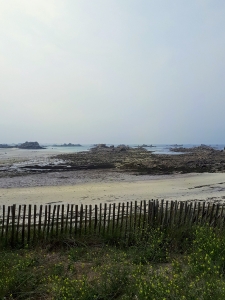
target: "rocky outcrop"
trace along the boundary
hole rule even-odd
[[[0,144],[0,148],[15,148],[15,146],[11,146],[7,144]]]
[[[150,145],[144,144],[142,145],[137,147],[151,147],[149,148],[153,147],[157,147],[152,145],[153,144]]]
[[[18,148],[21,149],[44,149],[46,148],[41,147],[38,142],[26,142],[24,143],[19,145]]]
[[[108,146],[105,144],[99,144],[90,149],[92,153],[93,152],[121,152],[130,151],[134,150],[134,149],[130,147],[123,144],[119,145],[115,147],[114,145]],[[146,150],[145,148],[144,150]]]
[[[58,156],[58,158],[62,159],[68,163],[73,168],[89,164],[94,164],[100,168],[101,168],[101,164],[110,165],[110,168],[113,168],[118,171],[129,171],[134,172],[137,174],[150,174],[154,175],[161,174],[184,173],[199,172],[197,173],[208,172],[225,172],[225,151],[216,150],[202,146],[192,148],[180,155],[156,154],[143,148],[128,149],[124,145],[116,147],[98,147],[102,150],[96,150],[84,153],[84,152],[73,154],[63,154]],[[125,149],[125,151],[118,151],[114,149]]]
[[[209,151],[217,151],[219,150],[215,150],[213,147],[202,144],[200,146],[189,148],[180,147],[170,148],[170,151],[175,152],[194,152]]]
[[[113,146],[108,146],[103,144],[93,147],[94,150],[74,153],[64,153],[52,158],[58,161],[60,163],[48,163],[43,165],[35,163],[31,163],[18,167],[21,169],[17,172],[14,168],[10,169],[10,173],[4,166],[0,169],[0,176],[14,176],[31,173],[53,172],[60,171],[58,172],[97,169],[109,169],[113,171],[126,172],[131,172],[137,175],[144,174],[150,174],[155,175],[179,173],[190,173],[195,172],[199,173],[208,172],[225,172],[225,151],[216,150],[208,146],[200,145],[202,146],[187,149],[187,151],[177,155],[161,154],[156,154],[144,148],[131,148],[125,145]],[[182,147],[179,151],[183,149]]]
[[[83,145],[79,144],[75,144],[69,143],[67,144],[65,143],[61,145],[56,145],[56,144],[52,146],[55,147],[80,147]]]

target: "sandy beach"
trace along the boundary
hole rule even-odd
[[[177,200],[195,200],[218,201],[224,201],[225,197],[225,174],[211,174],[206,173],[202,174],[195,174],[158,176],[157,178],[136,176],[132,175],[126,175],[126,178],[112,179],[108,178],[97,183],[95,179],[85,183],[81,180],[74,184],[66,185],[61,184],[53,186],[47,184],[47,179],[44,186],[32,186],[22,187],[0,188],[0,205],[25,204],[44,204],[59,203],[64,204],[68,203],[73,204],[95,204],[107,202],[121,202],[147,200],[154,199]]]
[[[182,201],[187,200],[225,201],[225,173],[196,173],[182,174],[160,175],[135,175],[131,173],[106,170],[80,170],[78,171],[56,172],[37,174],[28,174],[24,176],[4,176],[0,178],[0,205],[25,204],[68,204],[97,204],[102,203],[135,201],[155,199],[176,200]],[[8,149],[0,152],[0,166],[11,165],[16,161],[35,161],[49,160],[52,155],[57,153],[45,150],[37,151]]]

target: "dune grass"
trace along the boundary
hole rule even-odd
[[[54,239],[21,249],[17,248],[11,249],[1,249],[0,258],[0,299],[79,299],[83,300],[90,299],[154,299],[158,300],[169,299],[225,299],[225,233],[223,229],[213,228],[206,225],[186,228],[168,229],[153,228],[141,236],[135,236],[129,243],[124,241],[117,236],[111,237],[87,236],[74,239]]]

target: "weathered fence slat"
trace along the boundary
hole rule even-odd
[[[72,234],[72,228],[73,214],[73,209],[74,205],[72,203],[70,213],[70,220],[69,233],[71,237]]]
[[[142,207],[143,201],[140,202],[139,213],[138,226],[139,231],[141,227],[142,210]]]
[[[37,240],[36,239],[36,215],[37,211],[36,213],[37,207],[38,206],[34,205],[34,214],[33,221],[34,219],[33,226],[33,231],[34,229],[33,234],[33,241]]]
[[[40,205],[39,210],[39,214],[38,229],[38,238],[40,238],[41,231],[42,221],[42,205]]]
[[[137,201],[135,201],[134,206],[134,232],[136,230],[137,224]]]
[[[85,228],[85,236],[87,232],[87,205],[85,205],[85,222],[84,220],[85,226],[84,224]]]
[[[50,238],[54,236],[65,235],[74,236],[81,235],[93,232],[99,235],[114,234],[118,237],[124,237],[128,243],[138,236],[144,237],[145,232],[153,226],[163,226],[167,227],[182,226],[193,226],[193,224],[208,224],[211,226],[223,227],[225,222],[224,207],[225,204],[195,201],[166,201],[165,205],[163,200],[150,200],[148,201],[144,200],[140,202],[132,202],[113,204],[95,205],[93,211],[91,205],[67,205],[67,210],[64,211],[64,205],[46,205],[44,210],[42,204],[37,211],[37,205],[28,205],[28,210],[26,205],[19,205],[17,210],[16,205],[6,207],[3,205],[0,211],[0,238],[13,247],[17,243],[24,245],[34,242],[42,238]]]
[[[102,205],[100,202],[99,209],[99,230],[98,230],[100,234],[101,230],[102,218]]]
[[[122,207],[121,218],[120,231],[120,236],[122,236],[123,225],[124,217],[124,203],[122,203]]]
[[[57,209],[56,224],[56,236],[58,236],[59,222],[59,217],[60,209],[60,205],[57,205]]]
[[[8,235],[9,225],[9,221],[11,208],[12,207],[8,206],[8,211],[6,225],[6,243],[7,241]]]
[[[19,237],[19,231],[20,221],[21,209],[21,205],[19,205],[18,213],[17,222],[16,237],[16,243],[18,243]]]
[[[127,202],[126,209],[126,215],[125,230],[125,239],[127,236],[127,231],[128,225],[128,221],[129,207],[129,202]]]
[[[56,209],[56,205],[53,206],[53,211],[51,221],[51,234],[49,235],[53,236],[54,228],[55,214]]]
[[[68,228],[69,216],[69,212],[70,206],[68,203],[67,207],[66,220],[65,230],[67,234]]]
[[[108,223],[107,230],[107,234],[109,234],[109,231],[111,223],[110,220],[111,222],[110,216],[111,218],[111,204],[109,204],[109,208],[108,217]]]
[[[80,211],[80,226],[79,230],[80,228],[79,233],[80,237],[82,233],[82,227],[83,223],[82,225],[83,219],[83,204],[81,204]]]
[[[43,234],[43,238],[45,238],[45,233],[47,229],[46,230],[47,226],[47,218],[48,214],[47,216],[48,212],[48,207],[49,206],[45,205],[45,212],[44,219]]]
[[[64,205],[63,203],[61,210],[61,235],[63,235],[64,231]]]
[[[120,210],[121,204],[120,203],[118,204],[117,215],[116,229],[117,234],[118,232],[119,224],[120,214]]]
[[[114,233],[115,225],[115,209],[116,207],[114,202],[113,207],[113,220],[112,229],[112,233]]]
[[[103,227],[103,235],[105,235],[106,221],[107,207],[107,203],[105,203],[104,206],[104,212]]]
[[[77,234],[78,228],[78,205],[75,205],[75,236]]]
[[[28,208],[28,221],[27,232],[28,230],[27,237],[27,243],[31,242],[30,241],[30,237],[31,227],[31,205],[29,205]]]
[[[95,214],[94,227],[94,232],[96,233],[97,228],[98,216],[98,207],[99,206],[95,205]]]
[[[48,205],[48,214],[47,229],[47,239],[49,236],[50,229],[51,223],[51,205]]]
[[[91,233],[92,227],[92,205],[89,205],[89,233]]]
[[[13,248],[14,244],[14,240],[15,228],[15,214],[16,206],[15,203],[12,207],[12,223],[11,238],[11,245]]]
[[[2,232],[1,236],[3,237],[4,232],[5,218],[5,205],[3,205],[3,210],[2,208],[3,213],[2,218]]]

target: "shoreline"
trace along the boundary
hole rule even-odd
[[[181,156],[155,155],[139,149],[135,150],[114,151],[108,149],[95,152],[56,155],[60,152],[47,150],[30,150],[14,149],[0,150],[0,205],[25,204],[73,204],[94,204],[116,202],[124,202],[157,199],[185,201],[186,200],[193,201],[197,200],[225,202],[225,172],[221,172],[225,166],[225,153],[218,151],[199,150],[195,153],[182,154]],[[181,167],[188,171],[182,174]],[[195,172],[199,169],[205,172]],[[34,168],[29,170],[29,165]],[[208,168],[210,172],[206,173]]]
[[[27,204],[34,204],[38,205],[43,204],[82,204],[86,205],[104,203],[114,203],[157,199],[185,201],[185,200],[194,201],[202,201],[225,202],[225,173],[205,173],[201,174],[193,173],[195,174],[175,175],[161,175],[156,178],[141,178],[143,176],[127,175],[127,180],[112,180],[108,177],[101,181],[95,180],[83,182],[82,180],[76,184],[66,185],[53,185],[6,188],[0,188],[0,205]]]

